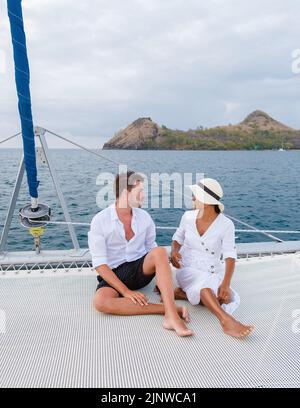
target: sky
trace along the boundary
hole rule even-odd
[[[274,118],[292,127],[300,129],[300,73],[291,68],[300,47],[300,2],[296,0],[212,0],[208,1],[190,0],[23,0],[23,10],[31,74],[32,107],[35,124],[67,137],[90,148],[98,148],[118,131],[139,117],[151,117],[153,121],[170,128],[186,130],[202,126],[208,127],[242,121],[246,115],[256,109],[264,110]],[[10,34],[5,0],[0,0],[0,140],[17,132],[20,127],[17,106]],[[50,135],[47,140],[51,147],[69,147]],[[5,147],[21,147],[21,138],[5,144]]]

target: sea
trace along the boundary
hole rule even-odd
[[[174,231],[169,227],[177,227],[184,211],[191,208],[190,194],[187,187],[183,187],[182,203],[179,199],[175,200],[171,188],[170,205],[165,201],[166,191],[153,186],[149,180],[165,174],[166,177],[176,174],[176,183],[170,185],[178,193],[178,180],[182,179],[184,185],[184,177],[193,182],[199,181],[196,175],[217,179],[223,187],[224,194],[225,214],[247,223],[258,229],[287,230],[300,231],[300,215],[299,211],[300,193],[300,151],[153,151],[95,150],[102,158],[78,149],[51,149],[51,158],[73,222],[89,223],[95,214],[105,206],[110,204],[113,198],[110,184],[104,184],[105,174],[109,182],[119,170],[117,163],[144,174],[147,182],[147,194],[144,209],[150,213],[158,227],[167,227],[167,229],[157,228],[157,244],[162,245],[170,245]],[[0,183],[1,187],[0,202],[0,230],[2,230],[22,154],[22,149],[0,149]],[[27,185],[24,177],[8,240],[8,250],[34,250],[33,239],[26,228],[21,226],[18,215],[19,209],[30,203]],[[38,165],[39,200],[51,207],[53,221],[64,221],[63,214],[48,168]],[[42,249],[70,249],[72,245],[66,225],[48,224],[41,240]],[[260,233],[236,232],[236,243],[270,241],[271,239]],[[75,227],[81,248],[87,248],[88,224]],[[300,240],[300,235],[294,234],[272,233],[277,237],[284,240]],[[235,220],[236,229],[250,229]],[[108,194],[103,194],[103,188],[107,188]]]

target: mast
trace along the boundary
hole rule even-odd
[[[40,155],[42,153],[49,168],[59,200],[61,204],[75,251],[79,251],[80,247],[77,238],[68,210],[53,167],[51,161],[46,141],[44,137],[45,129],[37,127],[34,129],[31,106],[30,85],[30,75],[22,11],[22,0],[7,0],[8,13],[12,40],[15,71],[15,79],[18,98],[18,106],[20,118],[23,143],[24,156],[22,157],[17,178],[0,240],[0,254],[6,250],[8,235],[21,185],[24,173],[26,169],[28,187],[31,200],[31,204],[20,209],[19,214],[21,223],[23,227],[28,228],[29,232],[34,238],[36,253],[40,254],[40,239],[44,232],[45,225],[50,221],[51,211],[50,207],[44,204],[38,202],[38,188],[36,156],[35,137],[39,138],[41,145]]]
[[[30,197],[31,197],[31,208],[34,212],[38,207],[38,188],[39,182],[37,179],[37,173],[34,130],[31,105],[30,86],[30,75],[26,44],[26,39],[23,20],[22,9],[22,0],[7,0],[8,14],[12,39],[14,63],[15,67],[15,77],[18,100],[18,106],[20,118],[22,134],[24,155],[24,160]]]

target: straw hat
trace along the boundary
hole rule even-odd
[[[219,201],[223,196],[223,191],[221,186],[217,180],[210,178],[203,178],[196,184],[188,186],[197,200],[204,204],[217,205],[219,206],[221,212],[224,212],[224,205]]]

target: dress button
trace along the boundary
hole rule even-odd
[[[201,242],[202,245],[204,245],[204,242]]]
[[[206,251],[208,251],[208,248],[206,248]]]

